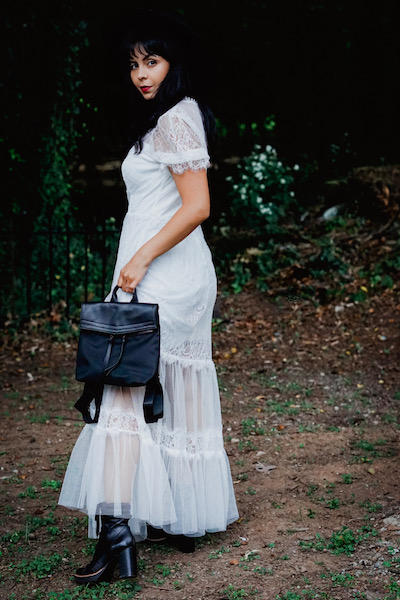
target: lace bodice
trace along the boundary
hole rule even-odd
[[[142,219],[162,222],[166,222],[176,211],[181,205],[181,199],[170,171],[181,174],[187,170],[197,171],[208,167],[210,163],[201,112],[196,102],[190,98],[185,98],[160,117],[155,128],[146,135],[143,142],[143,150],[137,155],[133,147],[130,151],[122,164],[122,173],[126,186],[129,205],[128,213],[134,213],[136,221]]]

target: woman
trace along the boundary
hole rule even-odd
[[[75,581],[86,583],[109,579],[119,558],[121,577],[135,576],[134,539],[161,539],[167,536],[186,552],[194,551],[194,537],[222,530],[238,518],[228,460],[223,445],[219,394],[215,368],[211,358],[211,319],[216,296],[215,270],[199,224],[209,216],[210,204],[206,170],[209,165],[207,142],[213,131],[213,117],[205,101],[198,44],[193,44],[194,37],[179,21],[150,11],[140,14],[129,37],[128,52],[131,86],[135,93],[132,99],[131,148],[122,165],[129,205],[122,229],[112,288],[118,284],[120,301],[130,301],[133,290],[137,289],[139,301],[159,304],[161,335],[160,377],[164,392],[164,417],[155,424],[146,424],[143,415],[144,388],[119,388],[105,385],[99,423],[85,426],[73,450],[60,497],[60,504],[86,512],[89,517],[89,537],[96,537],[95,518],[101,526],[99,540],[92,563],[76,572]]]

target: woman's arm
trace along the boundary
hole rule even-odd
[[[124,291],[132,293],[138,284],[143,278],[151,262],[157,257],[169,250],[185,238],[210,215],[210,200],[207,173],[204,169],[197,172],[187,171],[180,175],[171,172],[182,200],[182,205],[173,216],[159,232],[142,246],[125,266],[121,269],[118,284]]]

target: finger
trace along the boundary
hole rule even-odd
[[[126,281],[122,284],[121,288],[124,292],[131,293],[133,293],[136,287],[136,282],[127,283]]]

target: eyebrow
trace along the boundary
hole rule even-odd
[[[155,53],[151,53],[146,55],[143,57],[143,60],[145,60],[151,57],[156,57],[160,56]],[[130,56],[130,60],[134,61],[138,58],[135,54]]]

